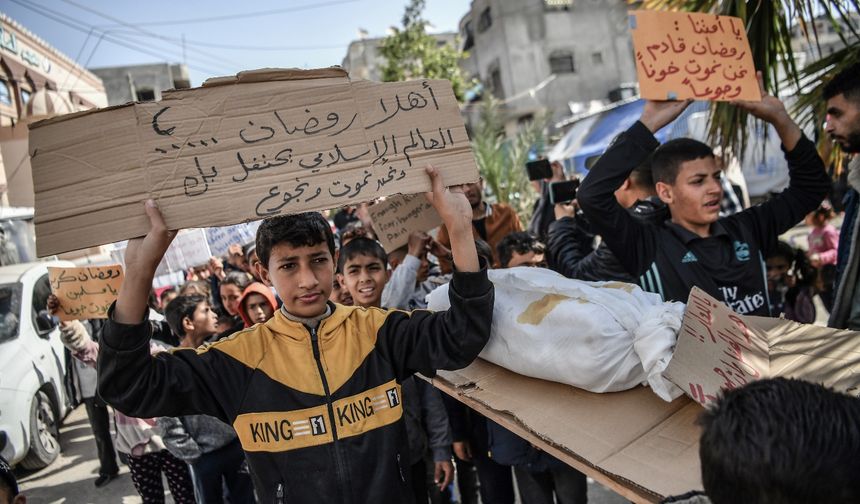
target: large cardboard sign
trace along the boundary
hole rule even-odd
[[[639,10],[630,12],[629,19],[634,48],[641,98],[657,100],[680,100],[689,99],[718,101],[741,100],[760,101],[761,97],[755,74],[755,69],[744,25],[740,18],[699,13]]]
[[[429,231],[441,225],[442,221],[440,216],[423,195],[400,195],[392,197],[369,207],[369,214],[378,239],[386,251],[390,253],[408,243],[410,234],[417,231]]]
[[[673,357],[664,375],[700,404],[706,406],[716,400],[721,390],[738,388],[754,380],[779,376],[803,379],[856,395],[860,386],[860,333],[809,325],[781,319],[739,315],[700,289],[694,288],[690,295]]]
[[[51,291],[59,300],[60,304],[59,319],[65,321],[79,319],[107,318],[107,310],[116,298],[124,277],[122,267],[118,264],[113,265],[74,268],[54,267],[48,268]]]
[[[394,83],[352,82],[341,68],[314,70],[259,70],[208,81],[200,88],[167,92],[161,102],[138,103],[47,119],[31,125],[29,144],[35,191],[37,250],[43,256],[145,235],[149,227],[142,202],[148,198],[156,199],[171,229],[224,226],[281,214],[333,208],[400,193],[407,194],[431,190],[425,167],[431,163],[439,169],[447,185],[474,182],[479,177],[456,99],[448,80],[422,80]]]

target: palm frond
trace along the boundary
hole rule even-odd
[[[646,0],[640,3],[645,9],[705,12],[740,17],[745,24],[755,67],[763,73],[766,89],[776,95],[785,95],[787,91],[799,96],[798,105],[793,108],[802,127],[819,125],[822,118],[821,88],[826,78],[856,59],[860,44],[860,29],[851,16],[860,12],[860,0],[839,1],[827,0],[785,0],[775,1],[753,0]],[[742,156],[746,148],[749,124],[747,114],[727,103],[716,102],[711,105],[709,140],[714,145],[723,145]],[[798,26],[807,43],[820,50],[819,35],[815,20],[824,18],[838,33],[846,48],[837,52],[842,59],[831,55],[802,69],[798,67],[792,47],[793,27]]]

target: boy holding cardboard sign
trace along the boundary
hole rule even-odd
[[[110,403],[131,414],[160,415],[209,414],[231,423],[236,429],[254,475],[256,488],[262,502],[413,502],[405,458],[406,440],[399,382],[418,371],[432,376],[436,369],[460,369],[475,359],[488,339],[492,316],[493,288],[479,263],[471,233],[471,208],[459,189],[446,190],[436,169],[428,168],[434,192],[429,197],[451,232],[454,261],[458,269],[451,282],[451,310],[435,313],[370,310],[327,303],[332,286],[334,241],[328,223],[316,212],[264,220],[256,239],[262,277],[274,285],[285,305],[271,320],[209,346],[150,357],[147,350],[148,326],[141,323],[154,270],[176,232],[169,231],[152,201],[146,207],[152,226],[146,237],[129,242],[126,278],[106,328],[99,366],[100,394]]]
[[[829,190],[831,183],[813,143],[805,137],[780,100],[765,93],[759,74],[762,101],[756,102],[735,102],[738,106],[774,126],[782,142],[789,168],[790,184],[781,194],[762,204],[725,218],[719,218],[721,191],[721,171],[709,146],[691,139],[677,139],[660,146],[653,134],[679,117],[690,102],[647,102],[640,120],[617,138],[592,169],[579,190],[578,201],[597,233],[601,235],[620,262],[645,290],[658,293],[667,301],[686,301],[692,286],[698,286],[741,314],[770,316],[764,258],[775,245],[779,235],[794,226],[819,205]],[[672,217],[660,226],[640,223],[618,204],[614,194],[630,173],[649,157],[657,195],[669,208]]]

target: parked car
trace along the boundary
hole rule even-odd
[[[60,453],[59,428],[71,405],[67,387],[67,354],[61,342],[58,324],[47,314],[46,305],[50,290],[47,266],[74,267],[73,263],[65,261],[26,263],[0,267],[0,454],[13,465],[17,463],[28,469],[37,469],[49,465]]]

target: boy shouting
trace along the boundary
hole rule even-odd
[[[638,280],[643,289],[660,294],[665,301],[686,301],[692,286],[698,286],[740,314],[771,316],[764,259],[776,244],[779,236],[802,220],[806,214],[817,208],[829,190],[831,183],[813,143],[805,137],[780,100],[765,93],[759,74],[762,98],[761,102],[736,102],[738,106],[774,126],[780,138],[789,168],[790,184],[785,191],[766,202],[726,218],[719,218],[722,190],[720,181],[722,173],[709,146],[692,139],[676,139],[659,146],[654,134],[679,116],[691,102],[647,102],[639,121],[618,137],[591,170],[578,192],[578,202],[591,223],[626,270]],[[642,164],[649,156],[656,194],[669,207],[671,218],[658,226],[638,221],[619,204],[614,194],[634,168]]]
[[[437,170],[427,167],[434,191],[427,196],[451,232],[455,272],[450,289],[451,309],[440,313],[367,310],[328,303],[334,275],[334,241],[328,222],[317,212],[266,219],[258,230],[256,244],[262,278],[274,286],[284,304],[272,319],[212,345],[149,357],[149,325],[143,323],[147,297],[157,265],[176,233],[168,230],[153,201],[145,206],[152,225],[146,237],[130,241],[126,254],[127,273],[106,327],[99,363],[99,390],[102,397],[121,411],[138,416],[210,414],[232,424],[245,451],[261,502],[413,502],[399,383],[416,372],[432,376],[436,369],[460,369],[476,358],[489,337],[494,291],[479,263],[471,230],[472,210],[460,188],[446,189]]]

